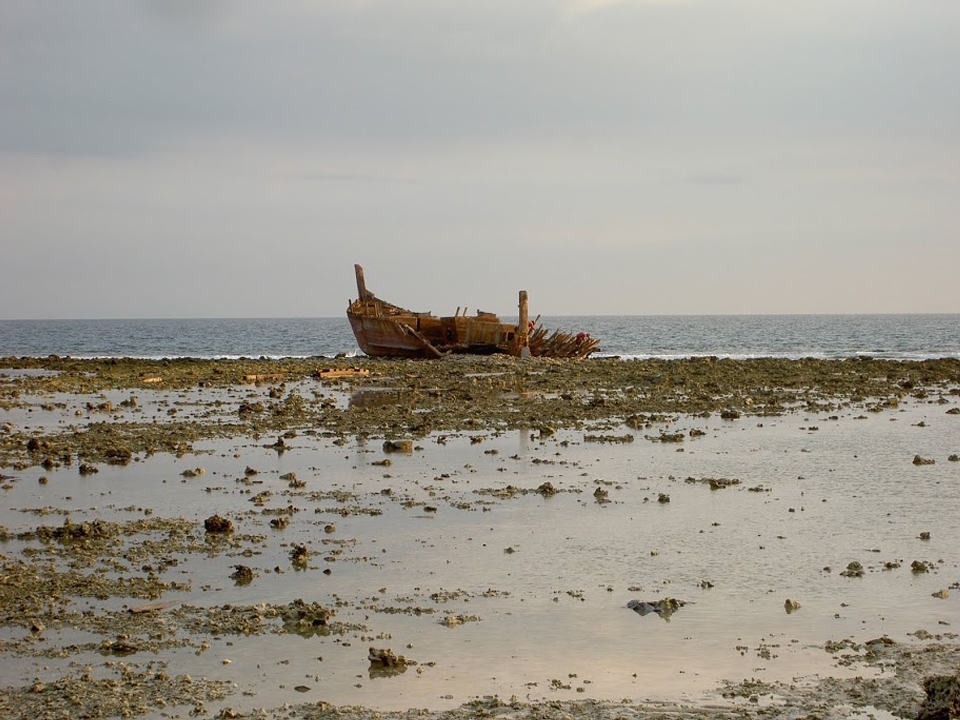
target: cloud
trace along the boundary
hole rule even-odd
[[[664,6],[689,4],[692,0],[573,0],[567,4],[566,15],[581,16],[604,11],[616,6]]]
[[[705,174],[694,175],[687,178],[686,182],[697,185],[738,185],[744,182],[745,178],[735,175],[719,173],[703,173]]]

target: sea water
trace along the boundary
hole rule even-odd
[[[928,315],[599,316],[541,318],[545,328],[589,333],[600,341],[600,355],[645,358],[676,358],[689,356],[815,358],[862,356],[898,359],[960,357],[960,314],[932,314]],[[247,357],[296,357],[356,355],[360,352],[345,318],[69,320],[0,320],[0,356],[44,356],[161,358],[166,357],[224,358]]]

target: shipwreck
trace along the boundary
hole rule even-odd
[[[378,357],[439,358],[452,354],[505,354],[517,357],[528,356],[563,358],[586,358],[598,349],[600,343],[587,333],[572,333],[556,330],[551,333],[539,324],[539,316],[531,321],[528,315],[528,299],[526,290],[519,291],[519,319],[517,323],[504,322],[494,313],[479,311],[474,316],[458,308],[453,316],[438,317],[429,312],[415,312],[379,299],[367,289],[362,266],[355,265],[358,298],[349,303],[347,315],[359,347],[366,355]]]

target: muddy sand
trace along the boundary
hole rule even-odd
[[[957,717],[960,710],[960,609],[960,361],[798,360],[565,361],[464,357],[432,362],[316,358],[280,360],[85,360],[0,358],[0,579],[0,715],[13,718],[138,717],[504,717],[508,718]]]

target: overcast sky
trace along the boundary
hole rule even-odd
[[[99,1],[4,0],[0,13],[0,318],[340,316],[356,292],[352,264],[363,264],[369,289],[395,304],[447,314],[462,306],[515,315],[518,289],[529,290],[532,315],[960,312],[960,3],[955,0],[472,0]]]

